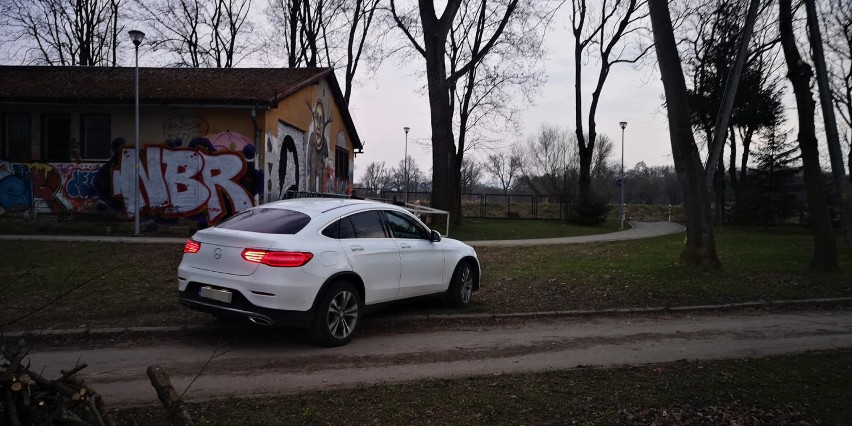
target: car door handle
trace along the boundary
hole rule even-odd
[[[352,246],[349,248],[353,251],[363,251],[364,249],[364,247],[360,246]]]
[[[409,244],[400,244],[400,247],[403,249],[410,249],[412,246]]]

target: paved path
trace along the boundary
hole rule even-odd
[[[672,222],[630,222],[631,228],[626,230],[603,234],[599,234],[570,237],[515,240],[468,241],[469,245],[476,247],[509,246],[531,246],[540,245],[585,243],[630,240],[647,238],[683,232],[686,228],[679,224]]]
[[[683,232],[685,228],[681,225],[671,222],[630,222],[632,229],[610,233],[571,237],[515,240],[470,241],[466,243],[476,247],[509,246],[525,246],[598,242],[632,240]],[[188,238],[175,238],[140,236],[68,236],[46,235],[0,235],[0,241],[40,241],[63,242],[96,242],[162,244],[184,244]]]
[[[186,396],[193,401],[234,396],[269,395],[426,379],[570,369],[580,366],[605,366],[669,362],[684,359],[690,360],[753,357],[839,348],[852,348],[852,311],[804,311],[790,313],[677,315],[539,319],[529,321],[494,323],[441,330],[358,336],[347,346],[339,348],[316,348],[299,335],[284,335],[271,332],[255,333],[230,333],[230,345],[218,348],[211,339],[155,340],[153,344],[133,347],[101,347],[82,350],[37,351],[30,354],[30,360],[49,377],[57,376],[60,369],[68,369],[81,359],[89,365],[80,375],[104,396],[112,407],[156,404],[156,395],[145,374],[148,365],[159,365],[167,371],[180,393],[217,350],[225,353],[216,357]]]

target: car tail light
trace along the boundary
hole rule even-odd
[[[201,244],[198,242],[191,239],[186,242],[184,249],[184,253],[196,253],[200,250]]]
[[[274,251],[270,251],[255,249],[246,249],[242,252],[242,256],[247,262],[259,263],[275,267],[299,267],[304,265],[313,258],[313,254],[308,252],[296,252]]]

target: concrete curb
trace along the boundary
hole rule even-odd
[[[852,297],[842,297],[840,298],[824,298],[789,300],[778,300],[743,302],[723,304],[685,306],[671,307],[645,307],[580,310],[547,311],[533,312],[484,314],[441,314],[403,315],[384,320],[405,321],[434,321],[443,320],[532,318],[577,317],[600,315],[673,313],[681,313],[730,310],[748,308],[789,307],[812,305],[832,306],[841,305],[847,305],[852,306]],[[213,330],[218,327],[206,325],[193,326],[133,327],[64,329],[46,330],[34,330],[3,333],[5,337],[76,335],[105,335],[131,332],[138,333],[153,332],[162,333],[186,331],[198,331]]]

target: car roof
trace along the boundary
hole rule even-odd
[[[392,204],[370,200],[360,199],[326,198],[300,198],[277,201],[256,206],[262,208],[278,208],[299,211],[310,215],[315,216],[334,210],[338,210],[342,213],[372,208],[378,208],[404,211],[403,207],[398,207]]]

